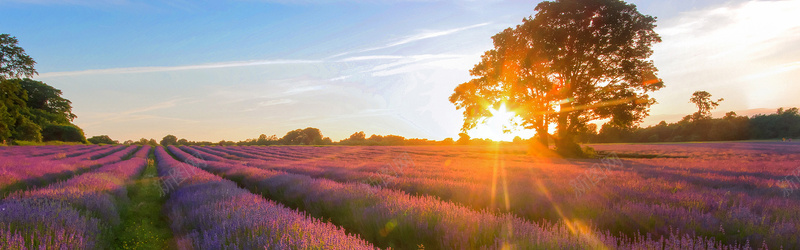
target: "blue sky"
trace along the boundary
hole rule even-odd
[[[258,1],[168,1],[14,0],[0,2],[0,32],[18,37],[21,46],[36,60],[40,76],[33,77],[63,90],[65,97],[73,101],[76,122],[88,136],[106,134],[115,139],[161,138],[168,133],[191,140],[242,140],[264,134],[282,136],[286,131],[310,126],[320,128],[324,135],[339,140],[357,131],[436,139],[458,136],[462,115],[446,100],[456,85],[469,79],[468,71],[483,52],[491,48],[491,36],[533,14],[536,1],[365,1],[354,0]],[[800,21],[793,15],[800,12],[798,1],[633,1],[643,13],[658,17],[658,31],[665,42],[656,45],[653,58],[667,87],[655,94],[658,101],[645,124],[676,120],[695,109],[687,100],[694,90],[705,90],[726,99],[717,110],[745,113],[758,109],[800,106],[796,93],[800,67]]]

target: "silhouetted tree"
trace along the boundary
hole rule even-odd
[[[448,138],[450,137],[443,139],[441,143],[445,145],[453,145],[455,142],[453,138]]]
[[[283,137],[278,141],[282,144],[287,145],[320,145],[322,142],[322,135],[319,129],[310,127],[304,129],[299,129],[290,131]]]
[[[268,145],[272,144],[278,140],[276,136],[274,135],[268,137],[267,135],[263,134],[261,134],[256,141],[256,144],[259,145]]]
[[[711,118],[711,110],[719,106],[719,102],[725,100],[721,98],[714,102],[711,98],[711,94],[705,91],[697,91],[693,93],[693,94],[689,102],[695,104],[698,108],[698,112],[694,113],[692,118],[695,120]]]
[[[160,140],[160,145],[164,146],[175,145],[177,144],[178,139],[176,136],[172,135],[168,135],[164,137],[163,137],[161,141]]]
[[[455,142],[458,144],[463,145],[469,144],[470,140],[470,136],[466,133],[462,133],[464,132],[457,134],[459,135],[459,139]]]
[[[654,31],[656,18],[638,12],[635,6],[618,0],[558,0],[542,2],[536,6],[536,16],[523,19],[523,23],[512,29],[507,29],[493,37],[495,48],[485,53],[481,61],[470,72],[474,79],[458,86],[450,99],[458,109],[464,109],[465,122],[461,130],[466,131],[483,118],[491,115],[487,109],[505,103],[524,121],[522,127],[537,129],[541,143],[548,143],[547,129],[551,123],[557,124],[556,143],[557,150],[563,155],[581,155],[581,150],[574,139],[591,120],[609,119],[609,123],[618,127],[630,127],[638,123],[648,114],[649,107],[656,102],[647,94],[663,87],[663,83],[656,75],[657,69],[649,59],[652,52],[651,46],[662,40]]]

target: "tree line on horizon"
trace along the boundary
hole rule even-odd
[[[684,116],[680,121],[673,123],[662,121],[656,125],[646,127],[630,126],[618,126],[612,123],[607,123],[603,125],[599,133],[589,133],[581,135],[583,142],[607,143],[624,142],[676,142],[699,141],[728,141],[758,139],[800,138],[800,115],[796,107],[785,109],[780,107],[775,114],[759,114],[751,117],[739,116],[734,111],[728,112],[723,118],[712,118],[711,113],[724,99],[713,100],[711,94],[706,91],[695,91],[689,101],[697,106],[698,110],[693,114]]]
[[[797,107],[787,109],[779,108],[774,114],[758,114],[750,117],[737,115],[734,111],[728,112],[723,118],[712,118],[707,116],[697,117],[690,115],[683,117],[680,121],[673,123],[662,121],[658,124],[646,127],[632,127],[628,128],[612,126],[607,124],[602,127],[599,133],[581,135],[584,142],[596,143],[675,142],[704,141],[724,141],[780,139],[800,138],[800,114]]]
[[[796,107],[786,109],[780,108],[774,114],[759,114],[752,116],[740,116],[733,112],[728,112],[723,118],[713,118],[705,111],[686,116],[676,123],[661,122],[653,126],[621,128],[606,123],[599,131],[588,131],[577,135],[578,140],[583,143],[628,143],[651,142],[725,141],[791,138],[800,138],[800,110]],[[239,141],[222,140],[218,142],[204,141],[191,141],[168,134],[160,140],[142,138],[137,141],[129,140],[122,143],[126,145],[224,146],[270,146],[293,145],[324,146],[330,145],[353,146],[401,146],[424,145],[488,145],[496,142],[489,139],[471,138],[467,133],[460,133],[458,139],[448,138],[439,141],[435,140],[415,138],[407,138],[397,135],[372,135],[367,137],[365,132],[359,131],[340,141],[333,141],[328,137],[324,137],[318,128],[308,127],[287,132],[283,137],[263,134],[256,138]],[[121,144],[105,134],[87,139],[92,144]],[[540,139],[536,137],[526,139],[517,137],[511,142],[501,142],[511,144],[539,143]]]
[[[188,146],[267,146],[290,145],[299,145],[322,146],[328,145],[371,146],[391,146],[414,145],[452,145],[457,143],[451,138],[447,138],[441,141],[415,138],[406,138],[402,136],[394,135],[378,135],[374,134],[369,137],[362,131],[357,132],[346,138],[335,142],[328,137],[324,137],[320,129],[311,127],[303,129],[298,129],[287,132],[283,137],[278,137],[274,135],[269,136],[262,134],[257,138],[248,139],[240,141],[232,141],[222,140],[218,142],[204,141],[191,141],[172,135],[167,135],[157,142],[153,139],[142,138],[138,141],[128,140],[121,144],[130,145],[151,145],[155,146],[160,145],[164,146],[173,145],[179,146],[183,145]],[[107,135],[97,136],[104,138],[102,143],[107,144],[119,144],[119,142],[110,139]],[[472,139],[471,141],[476,143],[487,142],[491,142],[491,140],[481,139]],[[465,144],[463,140],[458,143]]]

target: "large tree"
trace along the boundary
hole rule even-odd
[[[8,139],[30,141],[38,141],[61,140],[85,142],[85,138],[81,129],[70,123],[77,117],[72,112],[71,102],[61,96],[61,91],[40,81],[26,78],[38,74],[34,68],[35,62],[22,48],[17,45],[18,39],[7,34],[0,34],[0,142]]]
[[[0,81],[8,79],[26,77],[30,77],[37,73],[34,68],[35,62],[30,56],[25,53],[24,49],[17,45],[18,41],[15,36],[14,38],[8,34],[0,34]]]
[[[8,139],[31,141],[42,141],[41,131],[42,127],[31,120],[31,109],[26,105],[27,101],[27,96],[26,92],[19,83],[19,78],[12,80],[0,80],[0,123],[0,141],[4,141]]]
[[[558,130],[554,136],[557,150],[565,155],[580,154],[580,149],[575,141],[575,135],[585,130],[589,121],[609,118],[609,124],[620,127],[629,127],[638,123],[647,115],[649,107],[656,102],[647,93],[663,88],[663,83],[656,75],[657,69],[649,58],[652,53],[652,45],[661,39],[654,31],[656,18],[639,13],[635,6],[618,0],[559,0],[542,2],[536,6],[536,16],[523,19],[523,23],[513,28],[506,29],[493,37],[494,48],[483,55],[481,61],[469,72],[475,78],[458,86],[450,99],[458,109],[464,109],[465,120],[462,130],[469,130],[484,118],[491,116],[487,108],[495,108],[504,103],[524,122],[520,126],[536,130],[542,143],[547,143],[549,125],[555,124]]]

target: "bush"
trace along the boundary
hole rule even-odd
[[[94,136],[90,138],[87,139],[87,141],[93,144],[119,144],[119,142],[117,141],[112,140],[108,135],[101,135],[99,136]]]
[[[41,132],[43,141],[52,141],[75,142],[85,143],[87,142],[83,132],[81,129],[73,125],[60,125],[52,124],[45,127]]]
[[[597,157],[597,153],[595,149],[591,147],[587,146],[584,146],[581,150],[584,157],[589,158],[595,158]]]

